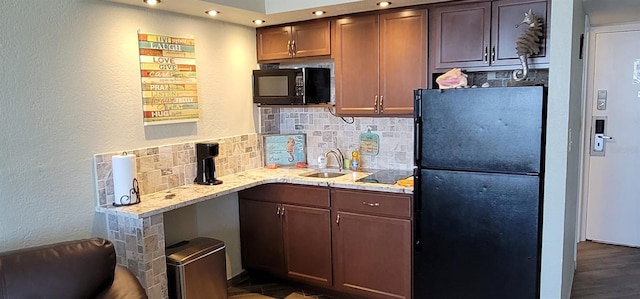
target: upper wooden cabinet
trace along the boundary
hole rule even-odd
[[[546,0],[500,0],[491,2],[477,2],[462,4],[437,6],[431,9],[431,52],[433,56],[433,69],[444,71],[455,67],[469,69],[515,65],[521,65],[515,50],[516,41],[526,28],[524,25],[516,28],[523,20],[526,12],[530,9],[541,19],[545,32],[542,38],[540,54],[530,57],[529,64],[548,64],[549,60],[547,53],[549,26],[548,22],[549,8]]]
[[[516,28],[515,26],[523,21],[526,12],[531,9],[534,14],[539,17],[543,25],[543,34],[541,41],[540,53],[528,59],[530,64],[538,64],[549,63],[549,57],[547,53],[550,32],[549,29],[549,6],[546,0],[502,0],[493,2],[492,9],[492,44],[496,47],[494,48],[491,65],[502,65],[521,64],[515,49],[517,40],[527,28],[524,24]]]
[[[395,115],[413,115],[413,89],[426,88],[427,58],[427,12],[423,9],[419,10],[408,10],[382,14],[340,18],[335,20],[332,41],[332,53],[335,63],[336,108],[339,115],[369,115],[374,116]]]
[[[322,56],[329,56],[331,51],[330,38],[330,20],[321,20],[296,24],[288,26],[270,27],[256,29],[257,57],[258,62],[267,62],[298,58]]]

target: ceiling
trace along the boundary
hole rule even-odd
[[[104,0],[106,1],[144,7],[148,9],[156,9],[205,18],[211,18],[222,21],[253,27],[260,27],[313,19],[318,17],[311,13],[316,10],[322,10],[327,12],[321,17],[328,17],[360,12],[382,9],[375,4],[381,0],[165,0],[154,6],[149,6],[141,0]],[[392,5],[386,8],[393,8],[448,1],[450,0],[391,0]],[[210,17],[204,13],[209,10],[216,10],[221,13],[215,17]],[[265,24],[257,25],[251,22],[256,19],[266,20]]]
[[[143,7],[147,9],[156,9],[205,18],[213,18],[218,20],[253,27],[260,27],[313,19],[318,17],[311,13],[316,10],[326,11],[325,17],[335,16],[359,12],[382,9],[375,4],[381,0],[164,0],[156,6],[149,6],[141,0],[103,0],[112,2]],[[636,22],[640,22],[640,0],[582,0],[585,13],[589,15],[590,25],[595,26],[600,26]],[[393,4],[387,8],[393,8],[440,2],[445,2],[451,0],[391,0]],[[211,17],[204,13],[209,10],[216,10],[220,12],[219,16]],[[265,20],[265,24],[257,25],[250,21],[257,19]]]
[[[589,21],[592,26],[601,26],[619,24],[636,22],[640,22],[640,0],[583,0],[583,6],[586,14],[589,15]]]

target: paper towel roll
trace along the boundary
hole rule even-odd
[[[136,170],[136,162],[135,160],[136,156],[132,154],[127,154],[123,155],[117,155],[112,157],[113,184],[114,188],[114,205],[125,205],[137,203],[139,200],[135,192],[131,192],[134,190],[134,182]]]

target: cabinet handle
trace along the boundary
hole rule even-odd
[[[292,44],[290,39],[287,44],[287,49],[289,57],[290,56],[292,56]]]
[[[487,64],[488,64],[489,60],[488,62],[488,46],[485,46],[484,50],[483,59],[484,63]]]
[[[376,207],[380,206],[380,204],[376,202],[375,203],[371,203],[364,201],[363,200],[362,204],[365,205],[372,207]]]
[[[340,219],[340,215],[338,213],[337,217],[336,224],[339,224]]]
[[[384,96],[380,96],[379,105],[379,109],[380,113],[383,113],[384,111],[384,103],[383,105]]]
[[[374,98],[374,113],[378,113],[378,96],[377,94]]]
[[[292,56],[296,56],[297,49],[296,48],[295,40],[291,41],[291,54]]]
[[[496,54],[495,47],[496,49],[495,44],[492,48],[491,53],[491,62],[494,63],[495,63],[496,59]]]
[[[281,209],[280,205],[278,205],[277,212],[277,213],[275,214],[280,215],[281,211]]]

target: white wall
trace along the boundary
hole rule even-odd
[[[541,282],[541,298],[569,298],[571,289],[575,265],[574,255],[576,246],[576,212],[577,207],[580,156],[582,62],[579,58],[580,35],[584,30],[584,14],[581,0],[563,1],[551,1],[551,33],[549,86],[545,172],[542,261]],[[569,137],[569,129],[571,129],[571,141]],[[572,144],[570,152],[568,144]]]
[[[253,28],[95,0],[68,0],[46,1],[3,0],[0,12],[0,86],[2,98],[0,104],[0,251],[103,234],[104,218],[94,212],[96,202],[92,161],[93,154],[229,136],[255,132],[251,100],[251,70],[256,67],[255,48],[255,32]],[[141,115],[141,94],[137,40],[137,29],[153,33],[195,37],[200,113],[200,121],[192,123],[143,127]],[[237,215],[237,210],[229,212]]]

